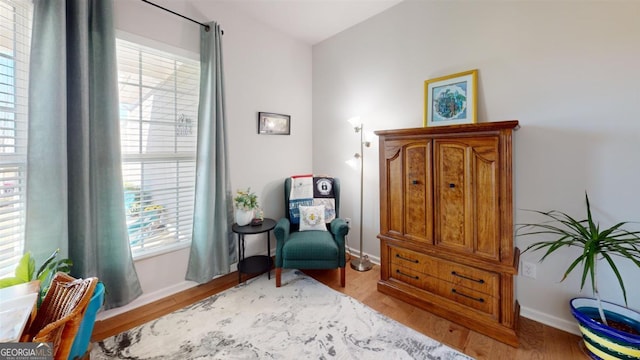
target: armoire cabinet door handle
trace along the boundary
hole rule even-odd
[[[407,258],[400,255],[401,254],[396,254],[396,258],[398,258],[402,260],[408,261],[417,264],[419,264],[419,260]]]
[[[456,185],[453,183],[449,183],[449,187],[451,188],[455,188]]]
[[[463,275],[459,274],[455,271],[453,271],[450,273],[454,276],[462,278],[468,280],[476,282],[480,284],[484,284],[485,281],[482,279],[476,279]]]
[[[484,303],[485,300],[482,298],[478,298],[459,292],[455,290],[457,289],[452,289],[451,292],[458,295],[471,299],[477,301],[481,303]]]
[[[413,180],[410,182],[414,185],[416,185],[420,182],[417,180]]]
[[[419,280],[419,277],[417,276],[411,275],[403,272],[399,270],[396,270],[396,272],[397,274],[412,278],[416,280]]]

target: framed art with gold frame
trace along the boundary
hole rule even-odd
[[[477,115],[477,77],[478,69],[462,72],[424,81],[424,121],[423,126],[436,126],[451,125],[475,123]]]

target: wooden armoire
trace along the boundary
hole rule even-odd
[[[379,138],[380,184],[380,215],[381,279],[378,284],[378,290],[517,348],[518,342],[516,330],[519,316],[519,304],[515,298],[514,277],[518,272],[519,250],[514,246],[513,231],[512,178],[512,133],[518,126],[518,120],[461,125],[376,131]]]

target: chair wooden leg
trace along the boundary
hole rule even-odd
[[[281,276],[282,268],[277,268],[275,269],[276,279],[276,287],[281,287]]]
[[[345,287],[346,268],[347,267],[341,267],[340,270],[340,281],[341,287]]]

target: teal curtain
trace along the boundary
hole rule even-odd
[[[186,279],[202,283],[210,281],[214,276],[229,273],[231,264],[236,256],[231,227],[233,219],[227,153],[222,54],[222,32],[218,24],[210,22],[208,32],[202,26],[200,48],[201,68],[198,122],[195,201],[193,233]]]
[[[29,90],[28,167],[26,228],[26,249],[32,251],[39,265],[56,248],[61,248],[61,256],[73,260],[72,275],[78,277],[98,276],[106,287],[105,308],[124,306],[142,293],[131,255],[126,226],[121,163],[119,125],[119,108],[112,0],[36,0],[34,8]]]

